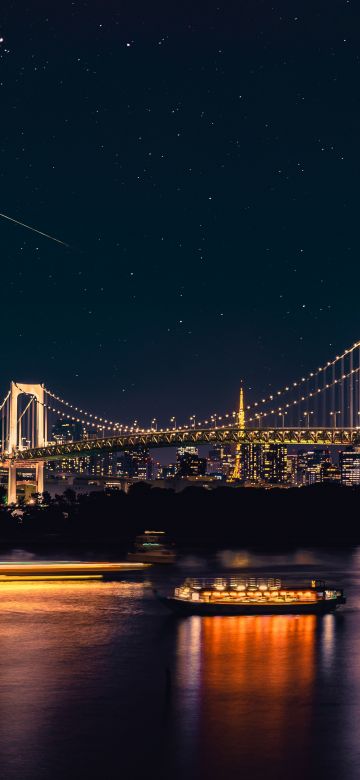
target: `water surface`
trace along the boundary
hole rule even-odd
[[[360,551],[337,555],[305,551],[288,556],[269,557],[241,552],[220,554],[220,563],[309,575],[330,576],[345,587],[349,605],[334,615],[316,616],[230,617],[174,619],[156,601],[146,581],[150,575],[133,575],[125,582],[46,582],[1,584],[0,599],[0,769],[3,780],[41,780],[45,778],[118,777],[229,778],[339,778],[353,780],[360,778]],[[209,562],[193,558],[173,569],[150,572],[156,586],[172,585],[188,573],[208,574]]]

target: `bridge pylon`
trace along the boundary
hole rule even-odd
[[[21,440],[21,421],[22,415],[19,416],[18,409],[18,400],[20,395],[24,394],[32,397],[35,401],[34,408],[34,446],[39,447],[43,447],[46,443],[45,391],[43,384],[24,383],[20,383],[12,381],[10,386],[9,409],[9,423],[8,427],[9,433],[7,447],[9,454],[16,456],[8,464],[8,485],[7,496],[8,504],[17,503],[17,473],[16,452],[23,450],[23,444]],[[36,493],[44,493],[44,461],[39,460],[35,465],[35,473]]]

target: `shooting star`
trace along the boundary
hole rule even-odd
[[[50,235],[33,227],[26,224],[7,215],[0,213],[0,217],[1,217],[36,233],[53,241],[66,247],[69,247],[69,244]]]

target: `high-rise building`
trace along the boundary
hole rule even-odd
[[[89,475],[98,477],[115,476],[117,475],[117,453],[113,452],[101,452],[97,453],[94,453],[88,456],[88,471]]]
[[[262,450],[262,479],[265,483],[272,484],[286,484],[287,480],[287,447],[276,444],[264,444]]]
[[[208,474],[216,473],[221,471],[223,452],[224,454],[224,448],[222,444],[215,444],[213,448],[208,452],[207,465],[207,470]]]
[[[207,475],[218,477],[220,479],[226,477],[234,467],[234,454],[233,456],[231,445],[215,444],[211,450],[209,450],[207,461]]]
[[[298,456],[296,453],[287,453],[287,481],[289,485],[295,486],[301,483],[301,476],[299,475]]]
[[[58,419],[54,424],[52,428],[52,437],[58,444],[82,440],[84,433],[84,431],[82,423],[78,421],[65,418],[63,419]]]
[[[94,476],[98,477],[115,476],[117,461],[116,454],[112,452],[100,452],[77,458],[64,458],[58,461],[48,462],[46,469],[47,473],[52,474],[68,474],[86,476]],[[52,438],[58,443],[69,443],[83,438],[92,438],[92,430],[88,428],[84,429],[81,422],[63,418],[56,421],[52,429]],[[96,429],[93,430],[94,434],[96,434]]]
[[[333,465],[331,455],[329,450],[317,449],[305,452],[300,452],[298,456],[298,469],[301,474],[303,484],[312,484],[324,482],[324,476],[327,472],[328,468]]]
[[[227,447],[227,445],[224,449],[224,455],[222,459],[222,472],[227,480],[233,475],[235,467],[236,454],[232,450],[231,446]]]
[[[64,458],[60,460],[46,462],[46,473],[51,474],[73,474],[85,476],[90,474],[90,456],[83,456],[85,457],[73,458]]]
[[[244,482],[255,485],[264,482],[268,484],[286,484],[289,480],[287,469],[287,448],[280,445],[265,445],[257,443],[246,443],[241,445],[241,450],[235,454],[231,451],[231,445],[216,445],[209,453],[207,474],[216,476],[219,472],[232,481],[235,467],[235,457],[241,458],[241,464],[237,463],[237,470],[240,470],[241,478]]]
[[[263,474],[263,445],[254,443],[242,444],[241,451],[241,455],[242,463],[241,472],[244,480],[253,484],[256,484],[261,482]]]
[[[52,439],[59,444],[63,444],[82,439],[84,435],[83,426],[81,422],[67,418],[56,420],[52,428]],[[66,458],[56,461],[49,461],[46,465],[46,473],[51,474],[76,474],[85,475],[89,473],[89,456],[77,458]]]
[[[169,479],[173,479],[176,477],[177,473],[177,464],[167,464],[169,465],[164,465],[161,469],[159,473],[159,478],[164,480]]]
[[[143,447],[139,447],[133,450],[127,450],[117,454],[117,476],[121,477],[130,478],[141,480],[148,480],[152,479],[153,473],[152,467],[153,463],[152,459],[147,448]]]
[[[340,469],[330,460],[322,463],[320,467],[320,483],[333,483],[340,482],[341,474]]]
[[[182,447],[177,450],[177,476],[183,477],[200,476],[204,476],[206,473],[206,469],[207,465],[206,458],[200,458],[198,452],[197,448],[191,446],[187,447]]]
[[[360,485],[360,449],[355,449],[353,450],[348,450],[340,452],[339,457],[340,475],[341,483],[348,486],[356,485]]]

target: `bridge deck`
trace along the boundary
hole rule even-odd
[[[150,449],[191,445],[202,445],[219,443],[228,444],[276,444],[290,446],[350,446],[360,444],[360,428],[248,428],[240,429],[235,426],[212,428],[165,430],[146,432],[139,431],[131,434],[84,440],[62,444],[48,444],[44,446],[30,449],[19,450],[10,455],[6,454],[1,455],[3,461],[11,459],[18,463],[25,462],[47,461],[80,457],[96,453],[100,451],[117,451],[132,450],[138,447],[145,447]]]

